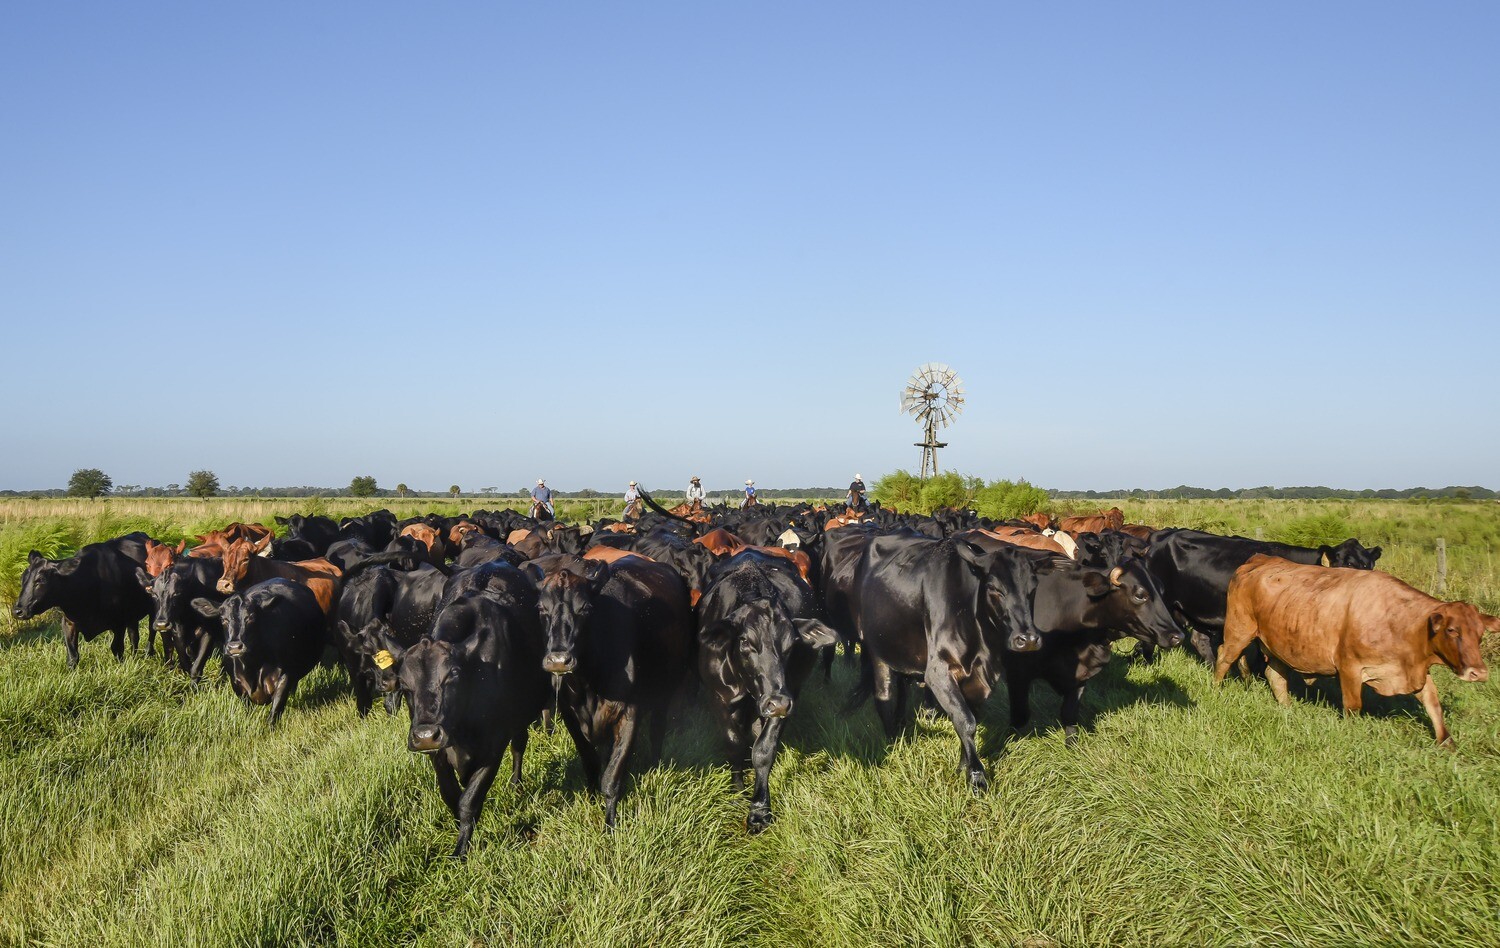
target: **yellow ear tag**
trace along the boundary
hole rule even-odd
[[[396,661],[388,650],[379,650],[373,657],[375,664],[382,670],[390,668]]]

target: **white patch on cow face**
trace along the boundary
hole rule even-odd
[[[783,547],[789,549],[795,549],[800,548],[800,539],[794,530],[789,528],[778,537],[778,544]]]
[[[1059,531],[1052,535],[1052,539],[1060,544],[1068,557],[1074,560],[1078,560],[1078,548],[1075,540],[1067,533]]]

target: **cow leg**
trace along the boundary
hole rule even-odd
[[[373,688],[371,683],[360,667],[359,659],[355,657],[345,665],[350,678],[352,688],[356,702],[357,713],[360,718],[366,718],[373,707]]]
[[[78,640],[79,634],[75,624],[64,617],[63,624],[63,632],[64,642],[67,654],[67,667],[71,669],[75,668],[79,661]]]
[[[1066,747],[1076,746],[1078,734],[1078,723],[1080,718],[1081,704],[1085,683],[1076,683],[1057,689],[1062,696],[1059,717],[1064,729]]]
[[[555,734],[555,713],[553,709],[549,707],[542,710],[540,720],[545,734],[550,735]]]
[[[394,691],[386,694],[384,698],[384,706],[388,716],[393,716],[399,713],[402,699],[399,691]]]
[[[977,721],[960,688],[945,664],[939,661],[929,661],[924,674],[924,679],[930,692],[952,721],[962,745],[961,767],[967,774],[971,790],[977,794],[987,790],[987,778],[976,744]]]
[[[1283,663],[1273,658],[1268,661],[1265,671],[1265,676],[1278,703],[1288,707],[1291,703],[1288,687],[1288,679],[1287,674],[1289,670]]]
[[[728,751],[728,758],[732,775],[732,787],[737,793],[743,789],[745,771],[750,762],[751,730],[759,727],[759,717],[747,724],[738,713],[731,712],[724,729]]]
[[[1217,661],[1215,665],[1214,680],[1215,684],[1221,684],[1229,669],[1241,655],[1258,633],[1258,628],[1249,624],[1234,623],[1226,626],[1223,642],[1219,648]]]
[[[132,653],[139,653],[139,621],[127,627],[127,633],[130,640]]]
[[[1007,684],[1011,713],[1011,727],[1018,735],[1026,728],[1030,719],[1029,696],[1032,684],[1031,675],[1024,673],[1010,673],[1007,677]]]
[[[616,811],[624,776],[634,739],[639,713],[637,707],[628,707],[616,721],[609,758],[603,770],[600,790],[605,799],[605,824],[612,830],[615,824]]]
[[[1138,641],[1135,647],[1132,657],[1133,660],[1149,663],[1155,662],[1159,656],[1154,644],[1142,641]]]
[[[511,782],[513,787],[519,788],[521,784],[522,760],[528,742],[529,734],[528,729],[522,727],[510,743],[512,762],[512,775]]]
[[[454,768],[445,755],[440,753],[430,757],[434,768],[440,796],[456,820],[460,819],[459,807],[461,791]]]
[[[585,784],[590,790],[600,785],[600,766],[599,757],[589,737],[584,731],[573,712],[565,709],[561,714],[566,728],[573,739],[583,771]]]
[[[456,859],[463,859],[469,846],[470,840],[485,799],[497,770],[495,763],[476,768],[470,776],[458,802],[459,835],[452,856]]]
[[[757,834],[767,828],[773,820],[769,794],[769,777],[779,745],[780,734],[785,724],[786,718],[763,719],[763,725],[752,750],[752,764],[755,776],[750,809],[746,823],[748,833]]]
[[[201,684],[203,668],[211,651],[212,641],[206,633],[200,637],[196,654],[193,659],[189,671],[190,677],[194,684]]]
[[[890,666],[871,658],[874,682],[873,694],[877,712],[889,739],[895,739],[899,731],[901,712],[897,705],[900,694],[901,684],[893,680],[893,676]]]
[[[1343,709],[1346,716],[1362,713],[1362,692],[1364,681],[1359,668],[1340,669],[1339,677],[1343,699]]]
[[[111,652],[114,656],[117,662],[124,663],[125,641],[126,634],[124,629],[116,629],[112,631]]]
[[[1188,640],[1196,654],[1207,664],[1213,665],[1215,661],[1215,649],[1212,637],[1192,627],[1189,632]]]
[[[1452,748],[1455,743],[1445,724],[1443,713],[1435,683],[1429,674],[1417,695],[1432,722],[1437,742],[1440,746]]]
[[[296,686],[296,681],[284,672],[280,672],[270,702],[270,726],[275,727],[285,705],[290,692]]]
[[[147,656],[154,657],[155,653],[156,630],[153,623],[148,622],[147,633],[147,648],[146,652]],[[165,636],[163,636],[163,647],[165,651]]]

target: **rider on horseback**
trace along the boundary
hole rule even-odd
[[[753,505],[757,505],[756,490],[753,479],[747,479],[745,483],[744,494],[744,499],[741,505],[741,510]]]
[[[690,513],[697,513],[701,511],[705,500],[705,491],[701,485],[699,477],[695,475],[691,479],[686,492],[685,501],[688,505]]]
[[[866,487],[860,474],[856,473],[848,489],[847,505],[851,511],[863,511],[865,507],[865,497]]]
[[[531,509],[531,517],[539,520],[541,512],[545,511],[548,519],[555,519],[555,511],[552,501],[552,492],[545,484],[544,479],[539,478],[531,492],[533,503]]]
[[[622,521],[637,518],[640,514],[639,508],[640,496],[637,484],[634,480],[630,480],[624,498],[625,506],[621,517]]]

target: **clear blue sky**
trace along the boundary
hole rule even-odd
[[[543,474],[558,488],[680,487],[695,472],[713,489],[752,478],[770,487],[837,484],[917,462],[916,425],[897,412],[899,387],[921,361],[949,361],[967,381],[969,409],[949,431],[944,467],[1068,488],[1327,484],[1352,488],[1500,484],[1496,383],[1500,329],[1500,5],[1492,3],[739,3],[93,3],[9,3],[0,8],[0,396],[0,489],[61,486],[75,467],[101,466],[119,483],[167,484],[208,466],[227,484],[345,484],[357,473],[427,489],[523,486]]]

